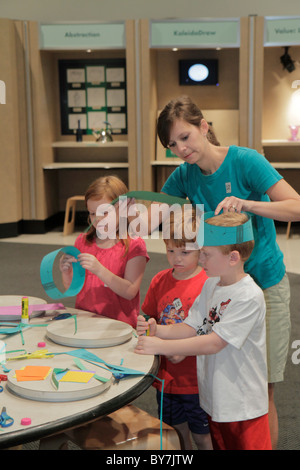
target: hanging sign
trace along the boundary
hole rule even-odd
[[[300,17],[265,17],[264,40],[264,46],[283,46],[300,45]]]
[[[78,50],[83,49],[125,49],[125,28],[124,23],[94,24],[95,23],[62,24],[56,23],[58,24],[40,24],[40,49],[56,50],[57,49],[74,49]]]
[[[183,21],[152,21],[150,27],[150,47],[190,47],[195,48],[222,47],[239,47],[240,43],[240,24],[239,19],[224,19],[220,20]]]

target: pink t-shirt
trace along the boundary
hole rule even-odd
[[[136,322],[140,307],[140,293],[137,294],[134,299],[130,300],[121,297],[115,293],[108,287],[94,274],[87,270],[84,286],[76,298],[75,308],[90,311],[94,313],[125,322],[136,328]],[[125,245],[120,241],[112,247],[105,249],[98,247],[95,240],[91,243],[87,243],[84,234],[80,234],[75,241],[75,246],[82,253],[88,253],[94,255],[101,263],[104,266],[119,277],[124,277],[127,262],[137,256],[142,256],[149,260],[145,243],[141,238],[131,239],[127,254],[125,255]]]
[[[192,278],[185,280],[176,280],[173,276],[172,269],[167,269],[158,273],[152,280],[144,301],[142,305],[142,309],[145,314],[155,318],[158,324],[169,324],[181,322],[186,318],[192,305],[197,297],[198,297],[207,278],[205,271],[203,270]],[[171,363],[165,356],[161,356],[161,362],[159,371],[157,376],[161,379],[164,379],[164,392],[175,394],[198,394],[198,389],[196,362],[196,356],[187,357],[182,361],[176,364]],[[152,385],[161,391],[162,383],[156,379]]]

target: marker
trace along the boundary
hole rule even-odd
[[[22,305],[21,322],[24,323],[29,323],[29,316],[28,301],[28,297],[22,297]]]
[[[150,334],[150,328],[149,325],[145,333],[144,334],[144,335],[149,336]],[[146,321],[148,321],[150,318],[150,316],[145,314],[143,315]]]

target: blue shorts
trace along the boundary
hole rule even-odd
[[[210,433],[207,415],[204,410],[200,407],[198,394],[173,394],[163,393],[163,407],[162,420],[167,424],[171,426],[187,422],[191,432],[197,434],[206,434]],[[161,407],[161,392],[157,391],[158,412],[160,417]]]

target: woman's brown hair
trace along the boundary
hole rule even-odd
[[[187,96],[182,96],[170,101],[161,112],[157,121],[157,134],[163,146],[167,148],[169,144],[170,132],[172,126],[176,120],[180,119],[199,128],[202,120],[205,119],[201,111],[195,103]],[[220,145],[214,132],[210,125],[207,136],[208,141],[212,144],[218,146]]]

